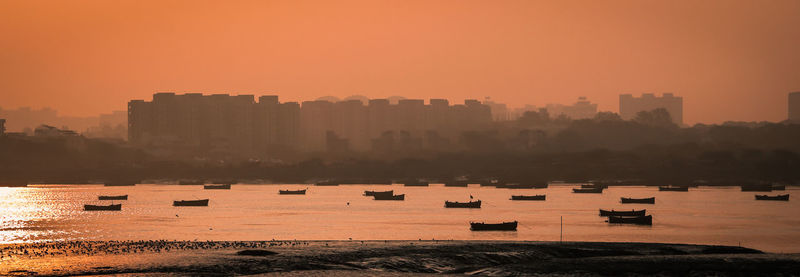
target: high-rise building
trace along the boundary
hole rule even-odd
[[[800,92],[793,92],[788,94],[788,120],[792,122],[799,123],[800,123]]]
[[[554,118],[563,115],[572,119],[584,119],[593,118],[597,113],[597,104],[592,103],[585,98],[587,97],[579,97],[577,102],[572,105],[550,104],[546,105],[546,109],[549,115]]]
[[[621,118],[625,120],[630,120],[635,118],[638,112],[645,111],[650,111],[661,108],[665,109],[670,115],[674,123],[678,125],[683,125],[683,98],[674,96],[672,93],[664,93],[660,98],[651,93],[646,93],[639,97],[635,97],[630,94],[621,94],[619,97],[619,113]]]

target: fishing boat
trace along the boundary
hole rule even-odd
[[[573,193],[602,193],[604,189],[602,188],[573,188]]]
[[[766,200],[785,201],[789,201],[789,194],[784,194],[786,195],[778,195],[774,196],[764,195],[755,195],[755,199],[758,200]]]
[[[279,194],[284,195],[305,195],[307,190],[308,189],[304,189],[302,190],[279,190]]]
[[[374,196],[373,194],[374,200],[396,200],[400,201],[404,200],[404,198],[405,194],[394,195],[392,194],[375,194]]]
[[[377,194],[384,194],[393,195],[393,190],[388,190],[390,191],[365,191],[363,195],[366,196],[373,196]]]
[[[323,182],[319,182],[314,185],[318,186],[337,186],[341,185],[337,182],[330,181],[327,181]]]
[[[121,209],[121,204],[101,205],[90,205],[86,204],[88,205],[84,205],[84,210],[87,211],[120,211]]]
[[[446,187],[468,187],[468,183],[466,182],[448,182],[443,185]]]
[[[741,187],[741,191],[746,192],[744,191],[763,192],[770,192],[773,190],[773,186],[769,184],[759,184],[757,185],[742,185]]]
[[[646,213],[646,209],[640,210],[623,211],[607,210],[599,209],[599,215],[602,216],[644,216]]]
[[[655,197],[645,198],[631,198],[621,197],[621,203],[625,204],[629,203],[646,204],[655,204]]]
[[[543,201],[546,199],[546,195],[512,195],[510,200],[529,200],[533,201],[534,200]]]
[[[127,186],[134,186],[137,184],[135,183],[104,183],[104,186],[109,187]]]
[[[128,199],[128,195],[110,196],[104,196],[100,195],[102,196],[98,196],[98,200],[126,200]]]
[[[471,226],[470,230],[475,231],[516,231],[518,224],[517,220],[512,222],[494,223],[470,222],[470,226]]]
[[[180,182],[179,180],[179,185],[204,185],[205,183],[204,181],[192,180],[181,180]]]
[[[659,191],[665,191],[682,192],[686,192],[690,189],[689,188],[688,186],[659,186]]]
[[[632,224],[647,225],[652,225],[652,218],[651,214],[646,216],[625,217],[619,216],[611,216],[608,218],[608,222],[611,223]]]
[[[500,184],[496,186],[496,188],[515,189],[538,189],[547,188],[548,184],[547,183],[539,184],[524,184],[514,183],[511,183],[507,184]]]
[[[584,189],[589,189],[596,188],[603,189],[608,187],[607,185],[595,184],[584,184],[580,187]]]
[[[481,206],[481,200],[476,200],[478,201],[461,202],[457,202],[445,201],[445,207],[448,208],[480,208]]]
[[[173,206],[208,206],[209,200],[210,199],[203,199],[199,200],[183,200],[175,201],[173,202]]]
[[[407,183],[404,183],[404,186],[415,187],[425,187],[429,186],[429,183],[427,182],[411,182]]]
[[[204,189],[231,189],[231,184],[220,184],[218,185],[204,185]]]

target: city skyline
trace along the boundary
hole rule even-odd
[[[435,1],[417,2],[395,2],[349,1],[310,6],[304,4],[261,1],[220,4],[209,2],[171,2],[162,5],[151,2],[126,2],[84,1],[82,5],[50,3],[49,8],[31,3],[7,1],[0,4],[1,37],[0,96],[3,107],[51,107],[68,116],[85,116],[125,109],[126,100],[144,98],[154,91],[192,92],[196,91],[280,94],[286,101],[300,101],[325,95],[344,96],[358,93],[376,99],[400,94],[410,98],[443,98],[455,102],[489,96],[499,103],[520,104],[570,103],[582,95],[590,98],[602,111],[617,111],[617,95],[672,92],[683,96],[687,104],[684,111],[686,124],[732,121],[780,121],[786,118],[785,94],[800,90],[798,78],[800,31],[792,26],[800,25],[800,3],[793,1],[771,1],[767,4],[750,1],[678,1],[645,4],[637,1],[591,2],[509,2],[500,3]]]

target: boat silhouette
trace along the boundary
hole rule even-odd
[[[480,208],[481,206],[481,200],[475,200],[477,201],[463,202],[457,202],[445,201],[445,207],[448,208]]]
[[[173,201],[173,206],[208,206],[209,200],[210,199],[202,199],[200,200],[183,200]]]
[[[134,186],[137,184],[135,183],[125,183],[121,182],[119,183],[104,183],[104,186],[109,187],[126,186]]]
[[[377,194],[384,194],[393,195],[393,190],[388,190],[390,191],[365,191],[363,195],[366,196],[373,196]]]
[[[755,195],[755,199],[758,200],[765,200],[784,201],[789,201],[789,194],[786,194],[782,195],[771,196],[767,195]]]
[[[128,199],[128,195],[109,196],[104,196],[100,195],[102,196],[98,196],[98,200],[126,200]]]
[[[231,184],[220,184],[218,185],[204,185],[204,189],[231,189]]]
[[[652,218],[651,214],[646,216],[635,216],[631,217],[617,216],[610,216],[608,220],[609,223],[633,224],[646,225],[652,225]]]
[[[659,186],[659,191],[665,191],[682,192],[686,192],[690,189],[689,188],[688,186]]]
[[[645,198],[631,198],[621,197],[621,203],[625,204],[628,203],[648,204],[655,204],[655,197]]]
[[[644,216],[646,213],[646,209],[640,210],[623,211],[607,210],[599,209],[599,215],[602,216]]]
[[[301,190],[279,190],[279,194],[284,195],[305,195],[307,190],[308,189],[303,189]]]
[[[122,206],[121,204],[101,205],[91,205],[87,204],[85,205],[84,206],[84,210],[87,211],[120,211]]]
[[[602,187],[600,188],[573,188],[573,193],[602,193],[604,189]]]
[[[542,201],[546,200],[546,195],[512,195],[510,199],[511,200],[516,200],[535,201]]]
[[[374,200],[397,200],[401,201],[405,199],[404,198],[405,194],[394,195],[390,194],[375,194],[374,196],[373,194]]]
[[[470,226],[471,226],[470,230],[475,231],[516,231],[518,224],[517,220],[512,222],[494,223],[470,222]]]

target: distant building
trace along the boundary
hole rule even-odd
[[[545,107],[548,113],[552,118],[560,117],[558,116],[563,115],[572,119],[584,119],[593,118],[597,113],[597,104],[594,104],[587,100],[586,97],[579,97],[577,102],[572,105],[553,104],[549,104]]]
[[[487,105],[491,108],[492,119],[495,121],[508,121],[510,118],[510,114],[507,105],[502,103],[498,103],[491,100],[490,97],[485,97],[483,104]]]
[[[674,96],[672,93],[664,93],[660,98],[651,93],[646,93],[639,97],[635,97],[630,94],[621,94],[619,100],[619,113],[621,118],[625,120],[630,120],[635,118],[637,113],[643,111],[650,111],[655,109],[662,108],[668,111],[674,123],[678,125],[683,125],[683,98]]]
[[[799,123],[800,123],[800,92],[793,92],[788,94],[788,120],[792,122]]]

